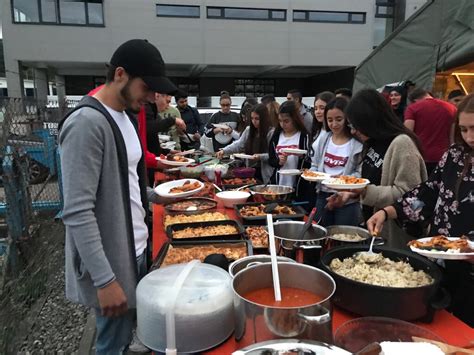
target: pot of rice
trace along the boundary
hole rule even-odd
[[[437,265],[425,258],[412,252],[382,246],[374,247],[374,252],[379,254],[375,260],[367,260],[354,255],[360,251],[367,251],[367,246],[361,245],[334,247],[321,258],[321,268],[333,277],[337,286],[334,301],[338,306],[351,312],[363,316],[378,316],[389,317],[408,321],[419,320],[431,323],[435,309],[447,307],[447,296],[440,297],[439,286],[441,278],[441,272]]]

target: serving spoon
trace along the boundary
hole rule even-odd
[[[380,253],[374,253],[373,250],[373,245],[375,240],[378,235],[378,231],[376,229],[372,234],[371,242],[370,243],[369,250],[367,251],[361,251],[354,254],[354,257],[362,259],[364,262],[369,263],[375,263],[379,257]]]

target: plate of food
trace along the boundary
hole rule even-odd
[[[304,179],[311,182],[320,182],[322,181],[330,178],[330,174],[329,174],[322,172],[312,171],[308,169],[304,169],[304,170],[301,176]]]
[[[154,190],[158,195],[163,197],[174,198],[191,196],[198,192],[204,188],[204,184],[198,180],[192,179],[180,179],[161,184],[157,186]]]
[[[466,236],[458,237],[447,237],[440,235],[439,236],[429,237],[411,241],[408,244],[413,252],[417,253],[426,257],[451,260],[461,260],[474,259],[474,242],[469,240]]]
[[[198,198],[193,197],[185,199],[178,201],[169,203],[165,206],[165,210],[169,212],[197,213],[203,211],[215,209],[217,205],[217,201],[209,198]]]
[[[350,176],[342,175],[335,177],[326,179],[322,181],[322,184],[331,189],[337,190],[341,190],[358,189],[364,188],[371,182],[367,179]]]
[[[169,166],[186,166],[191,164],[195,162],[195,160],[188,158],[185,157],[181,155],[172,154],[164,155],[162,154],[158,157],[155,159],[162,163]]]
[[[230,128],[230,126],[225,124],[219,124],[213,123],[212,126],[214,126],[216,128],[226,129]]]
[[[283,148],[278,151],[280,152],[295,155],[303,155],[307,153],[307,150],[300,149],[294,148]]]
[[[282,170],[278,170],[277,173],[281,175],[301,175],[301,170],[297,169],[284,169]]]
[[[254,156],[252,155],[245,154],[241,153],[237,153],[232,155],[234,156],[234,157],[239,159],[243,159],[252,160],[254,159]]]

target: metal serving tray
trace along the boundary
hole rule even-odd
[[[306,211],[300,206],[291,206],[293,201],[270,201],[266,202],[259,202],[240,204],[235,205],[236,215],[242,220],[244,225],[259,225],[266,224],[266,215],[260,216],[251,216],[253,217],[241,216],[240,209],[245,206],[267,205],[277,203],[281,205],[286,205],[290,206],[297,213],[293,215],[283,214],[277,215],[273,213],[273,219],[276,220],[286,219],[287,220],[295,220],[302,221],[306,215]]]
[[[199,222],[190,223],[174,224],[170,225],[166,228],[166,232],[169,239],[177,242],[186,241],[216,240],[237,240],[242,239],[245,232],[242,225],[238,221],[232,220],[225,220],[221,221],[217,221]],[[225,235],[196,236],[189,235],[189,237],[183,238],[173,238],[173,232],[182,230],[188,228],[198,227],[217,226],[221,225],[232,225],[237,229],[237,233]]]

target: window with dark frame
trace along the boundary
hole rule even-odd
[[[206,10],[207,10],[207,18],[216,19],[248,20],[273,21],[286,21],[286,10],[284,9],[251,8],[231,7],[220,7],[208,6]]]
[[[30,24],[61,25],[84,26],[93,26],[104,27],[103,0],[11,0],[13,23]]]
[[[156,4],[156,17],[170,17],[193,18],[200,18],[200,6],[188,5],[182,5],[160,4]]]
[[[256,97],[260,97],[269,94],[273,95],[275,91],[275,80],[269,79],[234,79],[234,95],[237,96]]]
[[[300,10],[293,10],[293,22],[308,22],[331,23],[354,24],[366,24],[366,13],[362,12],[351,12],[329,11],[322,11]]]

